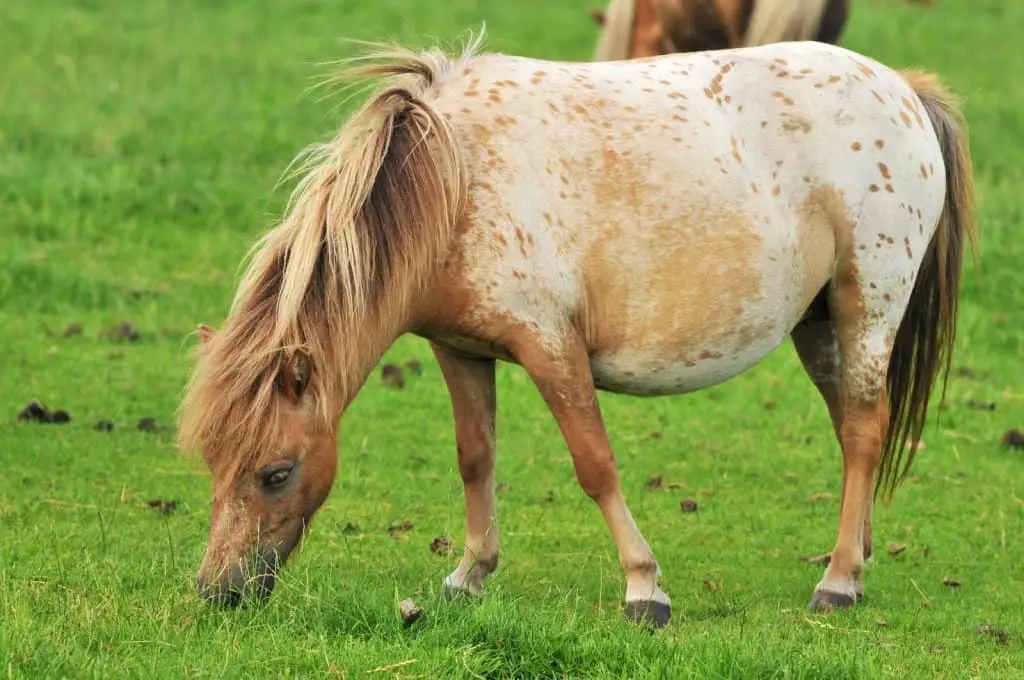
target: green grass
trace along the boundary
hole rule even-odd
[[[929,10],[893,1],[856,2],[844,44],[897,67],[926,66],[966,98],[979,188],[982,264],[968,267],[956,363],[976,376],[954,379],[938,427],[932,420],[913,477],[875,517],[877,557],[866,573],[867,602],[854,611],[810,616],[804,608],[821,570],[796,558],[830,549],[836,532],[839,458],[824,408],[787,345],[753,371],[717,388],[684,397],[643,400],[601,395],[628,502],[660,561],[676,613],[670,627],[653,635],[621,621],[622,575],[600,514],[575,484],[572,465],[553,420],[520,368],[500,367],[499,465],[503,561],[480,602],[441,606],[433,595],[458,556],[434,556],[427,547],[434,536],[462,537],[462,503],[447,393],[424,341],[405,337],[387,359],[420,358],[426,371],[398,392],[372,379],[345,417],[336,487],[267,607],[219,612],[198,601],[190,583],[205,548],[210,480],[201,462],[175,453],[173,431],[141,433],[133,425],[144,416],[170,426],[190,366],[188,333],[198,321],[218,323],[227,309],[241,256],[283,207],[284,191],[273,184],[297,150],[331,132],[342,119],[336,104],[301,95],[320,71],[312,65],[348,54],[340,37],[393,38],[412,44],[451,40],[486,19],[492,49],[560,59],[589,59],[594,37],[586,0],[490,2],[458,0],[325,1],[10,0],[0,4],[0,583],[0,677],[362,677],[373,669],[409,662],[367,677],[1024,677],[1024,454],[999,447],[1003,431],[1024,425],[1024,288],[1020,188],[1024,183],[1024,64],[1019,57],[1024,4],[993,0],[945,0]],[[18,425],[14,415],[33,397],[72,413],[69,425]],[[396,602],[411,595],[424,604],[425,618],[407,630],[398,619]],[[129,319],[142,333],[138,343],[116,343],[102,331]],[[656,473],[682,488],[647,492],[643,482]],[[1007,630],[1007,645],[974,630],[987,622]],[[178,501],[177,511],[163,516],[145,503],[158,498]],[[405,519],[414,527],[392,538],[386,527]],[[678,511],[685,495],[701,504],[695,515]],[[100,418],[117,423],[112,434],[92,429]],[[82,335],[59,337],[72,321],[83,324]],[[908,546],[897,558],[884,551],[890,541]],[[994,412],[972,409],[969,401],[996,403]]]

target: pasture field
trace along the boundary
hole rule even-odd
[[[876,557],[866,572],[867,600],[853,611],[810,616],[805,608],[822,568],[798,558],[831,550],[837,526],[840,458],[824,406],[787,343],[763,364],[727,384],[686,396],[648,400],[601,395],[628,502],[661,564],[675,614],[669,628],[652,634],[621,620],[622,573],[599,511],[579,489],[558,428],[522,369],[499,367],[498,468],[502,561],[481,601],[444,604],[435,595],[462,550],[463,510],[447,391],[425,341],[404,337],[384,359],[390,363],[422,362],[422,376],[408,371],[403,390],[384,385],[376,372],[344,419],[335,488],[267,606],[225,613],[200,602],[191,584],[205,547],[211,484],[203,462],[175,451],[174,414],[191,365],[192,329],[200,320],[217,325],[226,313],[244,251],[281,211],[289,187],[274,184],[299,149],[334,132],[349,105],[304,94],[327,62],[351,53],[340,38],[393,39],[415,45],[453,41],[486,19],[490,49],[558,59],[589,59],[597,32],[586,14],[593,0],[371,0],[219,0],[6,0],[0,4],[0,677],[389,677],[1024,678],[1024,450],[1000,446],[1004,431],[1024,427],[1024,65],[1020,58],[1024,3],[1001,0],[939,0],[931,8],[890,0],[855,1],[843,44],[894,66],[934,69],[966,101],[978,187],[981,259],[967,265],[957,353],[945,410],[935,409],[911,478],[875,516]],[[31,398],[71,413],[68,424],[18,424],[17,413]],[[415,596],[426,614],[404,629],[396,604]],[[456,553],[431,552],[434,537],[450,537]],[[134,326],[135,340],[108,331],[125,320]],[[680,512],[683,498],[696,500],[697,513]],[[645,487],[658,474],[662,489]]]

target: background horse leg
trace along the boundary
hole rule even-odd
[[[817,35],[814,39],[819,42],[838,44],[846,24],[849,13],[849,0],[828,0],[821,19]]]
[[[586,350],[579,337],[567,338],[556,347],[551,347],[548,338],[541,341],[531,337],[514,350],[515,357],[530,375],[555,418],[570,450],[580,486],[598,505],[617,546],[626,581],[625,614],[631,620],[660,627],[667,624],[671,615],[671,601],[658,585],[659,568],[650,547],[640,532],[623,498],[614,456],[602,419]]]
[[[837,440],[842,448],[843,397],[842,386],[841,360],[835,326],[830,320],[806,322],[797,326],[791,334],[797,353],[807,373],[826,403]],[[865,562],[870,560],[873,552],[871,521],[872,504],[867,508],[862,530],[863,539],[862,545]],[[840,509],[845,499],[846,481],[846,464],[844,456]],[[863,585],[859,576],[854,583],[858,600],[863,597]]]
[[[451,592],[467,592],[477,595],[481,594],[485,577],[497,568],[499,545],[494,484],[496,391],[495,386],[495,361],[491,359],[478,360],[461,357],[431,344],[447,385],[453,406],[459,467],[464,486],[466,513],[466,537],[464,554],[459,566],[445,579],[445,586]]]

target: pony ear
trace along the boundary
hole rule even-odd
[[[593,21],[600,27],[604,27],[606,18],[605,11],[598,9],[590,9],[590,15]]]
[[[207,350],[216,333],[215,329],[205,324],[201,323],[197,325],[195,332],[199,339],[199,343],[197,349],[198,356],[203,356]]]
[[[197,324],[196,332],[203,346],[207,346],[213,338],[216,332],[213,328],[203,323]]]
[[[311,363],[308,355],[301,351],[295,351],[288,362],[282,367],[280,375],[282,392],[294,401],[300,401],[309,385]]]

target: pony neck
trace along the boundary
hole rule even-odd
[[[358,330],[352,333],[351,352],[340,361],[341,365],[335,367],[334,383],[336,387],[335,393],[338,397],[336,412],[339,419],[355,399],[384,355],[406,330],[404,315],[392,315],[400,318],[387,322],[366,323]]]

